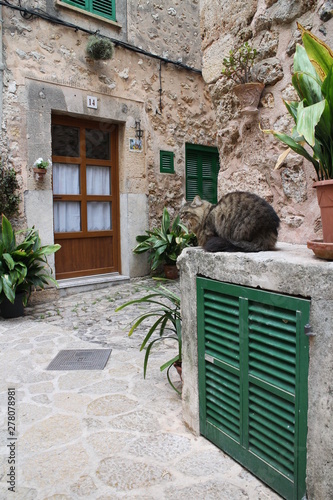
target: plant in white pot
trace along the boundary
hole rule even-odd
[[[235,50],[233,49],[229,51],[229,56],[224,58],[223,61],[222,75],[227,79],[231,80],[236,84],[233,89],[241,105],[241,110],[243,114],[256,113],[262,92],[264,88],[264,83],[252,81],[252,69],[255,59],[257,56],[257,50],[251,46],[247,41]]]
[[[333,51],[329,46],[310,32],[306,30],[298,23],[298,27],[302,34],[302,39],[304,46],[298,44],[294,58],[294,73],[292,79],[292,83],[299,97],[299,101],[285,102],[288,111],[295,121],[295,125],[290,136],[274,130],[267,130],[263,132],[271,133],[289,147],[280,157],[276,169],[282,164],[290,149],[301,155],[313,164],[318,180],[313,184],[317,191],[317,195],[320,208],[323,230],[323,241],[315,240],[307,244],[319,257],[328,258],[333,258]]]

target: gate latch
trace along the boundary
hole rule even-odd
[[[313,333],[312,328],[310,324],[306,324],[304,328],[304,332],[306,336],[311,337],[317,336],[315,335],[317,334]]]

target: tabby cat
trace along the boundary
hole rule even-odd
[[[186,219],[189,223],[192,231],[196,234],[199,245],[209,252],[255,252],[274,249],[277,239],[280,219],[271,205],[257,195],[247,192],[236,191],[223,196],[215,206],[197,196],[192,201],[187,203],[182,207],[181,212],[186,215]]]

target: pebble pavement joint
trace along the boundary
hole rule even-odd
[[[24,318],[0,320],[1,412],[0,499],[54,500],[90,499],[95,500],[134,499],[138,500],[190,498],[194,500],[210,499],[215,500],[275,500],[281,498],[204,438],[193,435],[183,424],[181,400],[168,384],[165,375],[159,368],[175,348],[173,344],[161,346],[151,355],[146,380],[143,379],[143,353],[138,350],[144,335],[144,329],[128,338],[128,323],[142,312],[144,306],[137,306],[115,313],[116,307],[128,300],[145,294],[144,286],[156,285],[149,279],[135,279],[128,283],[69,296],[27,308]],[[82,371],[45,371],[48,365],[61,349],[89,349],[111,347],[112,353],[104,370]],[[10,386],[16,388],[17,462],[15,495],[8,491],[7,476],[9,472],[7,440],[7,391]],[[167,284],[176,291],[177,283]],[[176,369],[172,377],[178,383]]]

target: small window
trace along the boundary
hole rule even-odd
[[[64,3],[83,10],[95,15],[103,17],[111,20],[116,21],[115,0],[60,0]]]
[[[174,153],[169,151],[160,151],[160,172],[163,173],[174,173]]]

